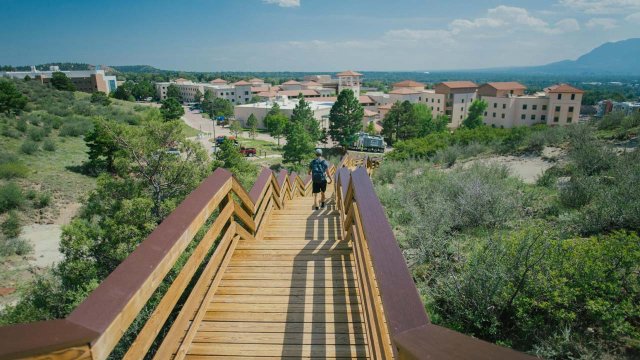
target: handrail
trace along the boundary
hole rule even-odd
[[[170,338],[183,336],[190,323],[186,309],[194,309],[189,315],[195,313],[211,283],[218,281],[240,238],[246,239],[261,238],[268,218],[274,208],[279,209],[289,200],[309,193],[311,189],[310,176],[304,179],[283,169],[276,177],[270,169],[263,169],[252,189],[248,193],[229,171],[219,168],[195,190],[65,319],[44,321],[0,327],[0,359],[12,359],[33,356],[44,356],[48,358],[83,359],[106,359],[180,257],[192,242],[196,234],[213,214],[218,215],[197,245],[140,331],[125,355],[124,359],[139,359],[145,356],[191,282],[195,283],[172,326],[157,351],[155,358],[183,350],[171,347]],[[195,280],[198,269],[202,269],[201,275]],[[214,250],[207,261],[207,254]]]
[[[533,359],[532,356],[493,344],[431,324],[382,206],[376,194],[369,176],[371,172],[380,163],[375,159],[364,157],[356,158],[348,153],[340,164],[345,166],[335,173],[335,190],[337,205],[343,225],[344,240],[352,241],[358,282],[370,355],[375,359]],[[348,169],[358,166],[354,171]]]

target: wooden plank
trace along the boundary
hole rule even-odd
[[[254,222],[252,217],[246,212],[244,208],[243,208],[237,204],[235,205],[238,205],[234,207],[234,214],[241,220],[243,224],[247,227],[251,234],[255,233],[256,226]]]
[[[313,294],[297,295],[225,295],[217,293],[212,301],[219,303],[244,304],[309,304],[314,303],[318,304],[322,303],[329,304],[359,304],[359,297],[355,296],[351,297],[334,295]]]
[[[278,273],[273,271],[269,273],[261,273],[257,272],[247,273],[239,273],[235,272],[231,273],[227,272],[224,277],[225,280],[286,280],[290,281],[293,279],[299,279],[303,278],[312,281],[319,281],[331,280],[335,281],[342,280],[354,281],[355,277],[353,273],[333,272],[334,271],[328,272],[323,271],[319,274],[315,274],[311,268],[311,271],[301,272],[288,272]]]
[[[230,217],[233,212],[234,202],[229,202],[225,206],[200,242],[167,291],[150,316],[142,329],[137,335],[135,340],[129,348],[123,359],[138,359],[143,358],[152,344],[168,317],[198,268],[218,237],[222,229],[228,222]]]
[[[345,314],[353,316],[360,316],[359,310],[350,304],[315,303],[308,304],[304,303],[300,304],[277,303],[265,304],[258,304],[254,303],[250,304],[238,303],[218,303],[213,299],[214,302],[210,302],[206,310],[214,312],[236,312],[257,313],[261,314],[270,313],[285,313],[289,314],[298,313],[322,313]]]
[[[351,259],[351,252],[337,253],[322,253],[318,254],[306,253],[301,254],[289,253],[279,254],[275,253],[245,253],[234,255],[234,261],[253,261],[257,260],[270,261],[313,261],[325,259]],[[247,252],[251,250],[243,250]]]
[[[80,346],[72,347],[47,353],[43,355],[39,355],[23,358],[23,360],[92,360],[91,350],[89,346]]]
[[[300,323],[274,322],[242,322],[204,321],[200,324],[199,331],[222,331],[235,332],[258,333],[305,333],[309,334],[313,333],[340,334],[363,334],[364,328],[363,323],[320,323],[316,322]]]
[[[191,343],[196,333],[199,324],[205,316],[207,311],[206,306],[210,298],[211,299],[222,279],[224,271],[230,260],[240,236],[236,235],[229,246],[228,251],[209,287],[209,288],[201,303],[189,329],[175,355],[174,360],[182,360],[188,351],[193,346]],[[237,225],[236,229],[240,227]]]
[[[355,270],[349,267],[343,269],[340,267],[326,267],[321,265],[316,268],[312,263],[310,266],[303,267],[277,268],[273,267],[259,268],[248,266],[240,266],[228,267],[225,274],[273,274],[277,275],[284,274],[305,274],[303,275],[309,274],[310,276],[317,275],[334,276],[354,275]]]
[[[286,360],[309,359],[315,360],[334,359],[347,359],[343,357],[335,358],[337,357],[317,356],[296,356],[292,357],[280,356],[237,356],[229,357],[231,356],[201,355],[187,355],[186,360],[229,360],[227,359],[235,360],[280,360],[284,359]],[[352,356],[348,358],[349,359],[368,359],[368,356]]]
[[[233,312],[213,312],[209,311],[205,316],[204,321],[239,321],[262,322],[276,322],[299,323],[304,323],[316,321],[322,323],[362,323],[361,318],[349,313],[327,313],[321,316],[313,313],[255,313]]]
[[[319,332],[310,334],[300,333],[255,333],[233,332],[211,331],[199,331],[194,339],[193,343],[246,344],[273,344],[296,345],[365,345],[366,341],[363,334],[355,334],[351,333],[339,334],[328,334]]]
[[[236,226],[236,231],[240,236],[242,239],[250,241],[254,241],[255,240],[252,234],[250,233],[245,229],[241,226],[237,225],[239,226]]]
[[[359,292],[358,288],[316,288],[312,287],[288,288],[276,288],[254,287],[219,287],[219,288],[215,295],[252,295],[256,296],[265,295],[300,296],[350,296],[348,297],[358,296]]]
[[[234,256],[241,258],[252,256],[264,255],[269,257],[272,256],[290,256],[307,255],[330,256],[345,256],[351,254],[351,249],[331,249],[327,250],[319,249],[315,249],[312,247],[304,249],[280,249],[276,250],[266,249],[248,249],[238,250],[234,252]]]
[[[302,260],[296,261],[292,260],[258,260],[236,259],[232,259],[230,266],[240,266],[247,267],[245,266],[270,267],[277,267],[281,268],[293,267],[297,267],[301,266],[306,267],[310,264],[314,263],[317,264],[322,260],[322,258],[314,260]],[[334,263],[331,258],[324,258],[324,266],[329,267],[342,267]],[[351,267],[351,260],[341,260],[350,265]]]
[[[223,279],[220,287],[248,287],[283,288],[292,288],[321,287],[323,288],[336,287],[331,280],[318,281],[298,280],[272,280],[268,281],[258,280],[229,280]],[[356,287],[356,285],[352,283],[345,287]]]
[[[243,202],[244,208],[248,210],[250,214],[248,215],[252,216],[254,212],[254,203],[251,199],[248,192],[244,188],[238,181],[234,176],[232,179],[232,189],[238,198]]]
[[[209,355],[232,356],[315,356],[338,357],[365,356],[366,350],[364,345],[293,345],[271,344],[263,344],[259,346],[252,347],[244,344],[215,344],[211,345],[199,343],[194,343],[190,349],[189,354],[194,355]]]
[[[217,247],[195,285],[183,307],[160,346],[153,359],[165,359],[170,357],[174,352],[178,345],[177,341],[181,337],[184,330],[188,328],[191,320],[191,316],[199,306],[211,282],[212,278],[218,269],[229,247],[236,232],[236,223],[232,222]]]
[[[241,241],[237,248],[239,250],[303,250],[307,249],[322,250],[346,250],[351,251],[352,249],[351,245],[346,242],[336,241],[314,242],[292,241],[286,241],[282,242],[275,240],[271,241],[251,242],[245,242]]]

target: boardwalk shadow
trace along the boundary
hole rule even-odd
[[[294,268],[291,280],[291,286],[301,289],[296,295],[290,295],[289,299],[282,357],[298,358],[311,357],[320,359],[336,357],[343,358],[366,357],[362,321],[359,309],[352,263],[346,244],[341,242],[341,228],[333,200],[329,200],[326,209],[315,211],[306,220],[305,233],[307,244],[294,260]]]

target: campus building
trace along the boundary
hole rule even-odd
[[[273,101],[268,101],[250,104],[238,105],[234,107],[234,115],[236,120],[240,121],[242,125],[246,127],[248,118],[252,114],[257,118],[258,122],[257,127],[261,129],[266,128],[264,120],[268,113],[276,102],[279,106],[281,112],[286,116],[290,118],[298,102],[297,98],[290,98],[284,95],[277,98]],[[325,102],[317,102],[316,101],[308,103],[313,112],[313,116],[319,123],[321,128],[328,129],[329,125],[329,114],[334,102],[329,101]]]
[[[579,117],[583,91],[566,84],[555,85],[534,94],[527,94],[525,85],[515,82],[491,82],[479,86],[469,81],[450,81],[436,84],[433,89],[426,89],[425,84],[408,80],[394,84],[392,90],[387,94],[378,92],[366,94],[378,103],[377,110],[380,117],[384,117],[394,103],[406,101],[413,103],[423,103],[431,108],[433,116],[446,115],[450,119],[449,128],[456,128],[461,126],[463,120],[468,116],[470,107],[474,100],[483,99],[489,104],[484,116],[484,122],[488,125],[508,128],[516,126],[527,126],[543,123],[553,126],[558,125],[567,125],[577,122]]]
[[[0,77],[18,79],[22,80],[27,76],[35,81],[39,81],[44,84],[49,84],[54,72],[62,72],[70,79],[71,83],[75,86],[76,90],[89,93],[100,91],[107,94],[116,90],[118,86],[116,76],[107,76],[104,71],[99,69],[91,70],[83,70],[61,71],[58,66],[50,66],[48,71],[37,70],[35,66],[31,66],[30,71],[20,71],[0,72]]]

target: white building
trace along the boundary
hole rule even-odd
[[[31,66],[30,71],[18,71],[0,72],[0,77],[18,79],[22,80],[27,76],[32,79],[40,82],[44,84],[49,84],[54,72],[62,72],[67,76],[78,91],[86,92],[90,93],[98,91],[106,93],[114,92],[117,88],[117,81],[116,76],[107,76],[104,71],[99,69],[91,70],[85,70],[61,71],[58,66],[50,66],[49,70],[37,70],[35,66]]]
[[[263,129],[265,128],[264,119],[275,103],[279,105],[281,113],[290,118],[294,109],[298,103],[298,99],[291,99],[286,96],[282,96],[273,101],[268,101],[250,104],[238,105],[234,106],[234,113],[236,120],[238,120],[246,127],[248,118],[252,114],[258,119],[258,128]],[[331,108],[334,103],[329,101],[330,102],[309,102],[309,105],[313,113],[314,118],[319,122],[322,128],[328,129],[329,125],[328,119]]]

